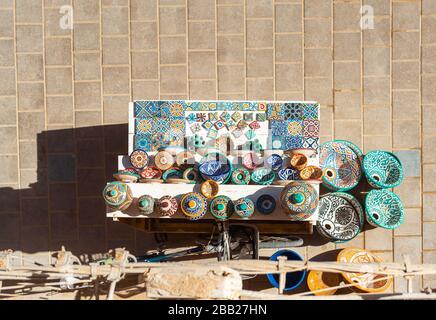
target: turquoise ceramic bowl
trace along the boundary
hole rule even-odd
[[[403,179],[403,170],[401,162],[395,155],[389,152],[376,150],[378,151],[369,151],[364,157],[363,164],[363,168],[368,182],[372,187],[381,189],[384,188],[392,188],[396,187],[400,185]]]
[[[365,200],[365,207],[366,219],[370,225],[387,229],[397,229],[404,221],[404,208],[401,199],[394,192],[383,189],[381,190],[373,190],[368,193]]]

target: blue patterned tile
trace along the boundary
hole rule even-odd
[[[286,135],[287,131],[286,123],[284,121],[276,120],[272,120],[271,119],[270,124],[271,133],[273,137],[278,136],[282,136]]]
[[[159,109],[157,101],[135,101],[134,104],[134,117],[139,118],[143,118],[160,117],[161,115],[160,109]]]
[[[315,104],[317,103],[313,104],[305,104],[304,110],[303,113],[303,119],[306,120],[319,120],[318,114],[319,112],[319,104]]]
[[[315,138],[319,137],[320,125],[320,124],[319,120],[304,120],[303,122],[303,126],[302,135],[306,138]]]
[[[303,148],[305,148],[317,150],[319,146],[319,138],[303,138]]]
[[[285,136],[284,142],[284,146],[285,150],[303,148],[303,137],[299,136],[293,136],[295,137],[289,136]]]
[[[148,133],[144,133],[146,134],[135,134],[134,137],[134,149],[141,149],[147,151],[151,151],[152,147],[152,142],[151,144],[152,136],[152,135]]]

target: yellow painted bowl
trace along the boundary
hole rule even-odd
[[[314,292],[315,291],[323,289],[327,289],[331,287],[337,287],[340,283],[340,277],[338,273],[330,273],[313,270],[309,272],[307,280],[307,284],[310,290],[311,291],[315,293],[313,294],[317,296],[330,295],[334,295],[338,289],[333,289],[320,292]]]

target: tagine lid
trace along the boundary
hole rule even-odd
[[[116,207],[121,206],[127,199],[128,201],[128,194],[129,190],[128,186],[124,183],[116,181],[112,182],[111,182],[106,185],[103,191],[103,197],[108,206]]]
[[[232,214],[233,214],[234,210],[233,202],[232,201],[229,197],[222,195],[216,197],[211,201],[210,206],[210,211],[213,216],[218,220],[222,220],[221,221],[229,219]]]
[[[314,213],[318,206],[318,194],[312,185],[302,181],[293,181],[283,188],[282,192],[280,197],[282,202],[282,207],[286,210],[288,214],[297,216],[300,215],[309,216]]]
[[[137,169],[142,169],[146,167],[147,167],[149,161],[149,157],[146,151],[145,151],[141,149],[136,149],[138,150],[134,150],[130,155],[130,161],[133,167]]]
[[[184,195],[181,200],[181,211],[188,219],[193,220],[197,220],[201,218],[206,214],[207,210],[207,201],[205,197],[198,193],[194,192],[191,192]]]

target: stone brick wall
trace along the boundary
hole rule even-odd
[[[407,207],[405,224],[394,232],[378,229],[369,230],[351,242],[337,247],[357,246],[375,250],[387,261],[402,261],[402,253],[410,254],[413,262],[436,263],[436,125],[436,53],[436,1],[429,0],[115,0],[0,0],[0,248],[12,248],[33,252],[57,248],[62,244],[78,252],[97,252],[121,245],[140,251],[152,242],[151,238],[105,218],[100,191],[116,166],[116,155],[127,152],[127,103],[133,99],[293,99],[318,100],[322,106],[322,141],[338,138],[352,140],[364,150],[379,149],[393,150],[406,164],[406,180],[397,190]],[[74,29],[61,29],[59,22],[66,13],[59,13],[62,5],[72,6],[74,14]],[[308,258],[324,250],[336,248],[334,244],[312,241],[302,251]],[[374,29],[360,28],[361,6],[374,12]],[[404,290],[405,282],[400,279],[395,283],[395,290]],[[434,283],[435,277],[425,277],[425,284]]]

